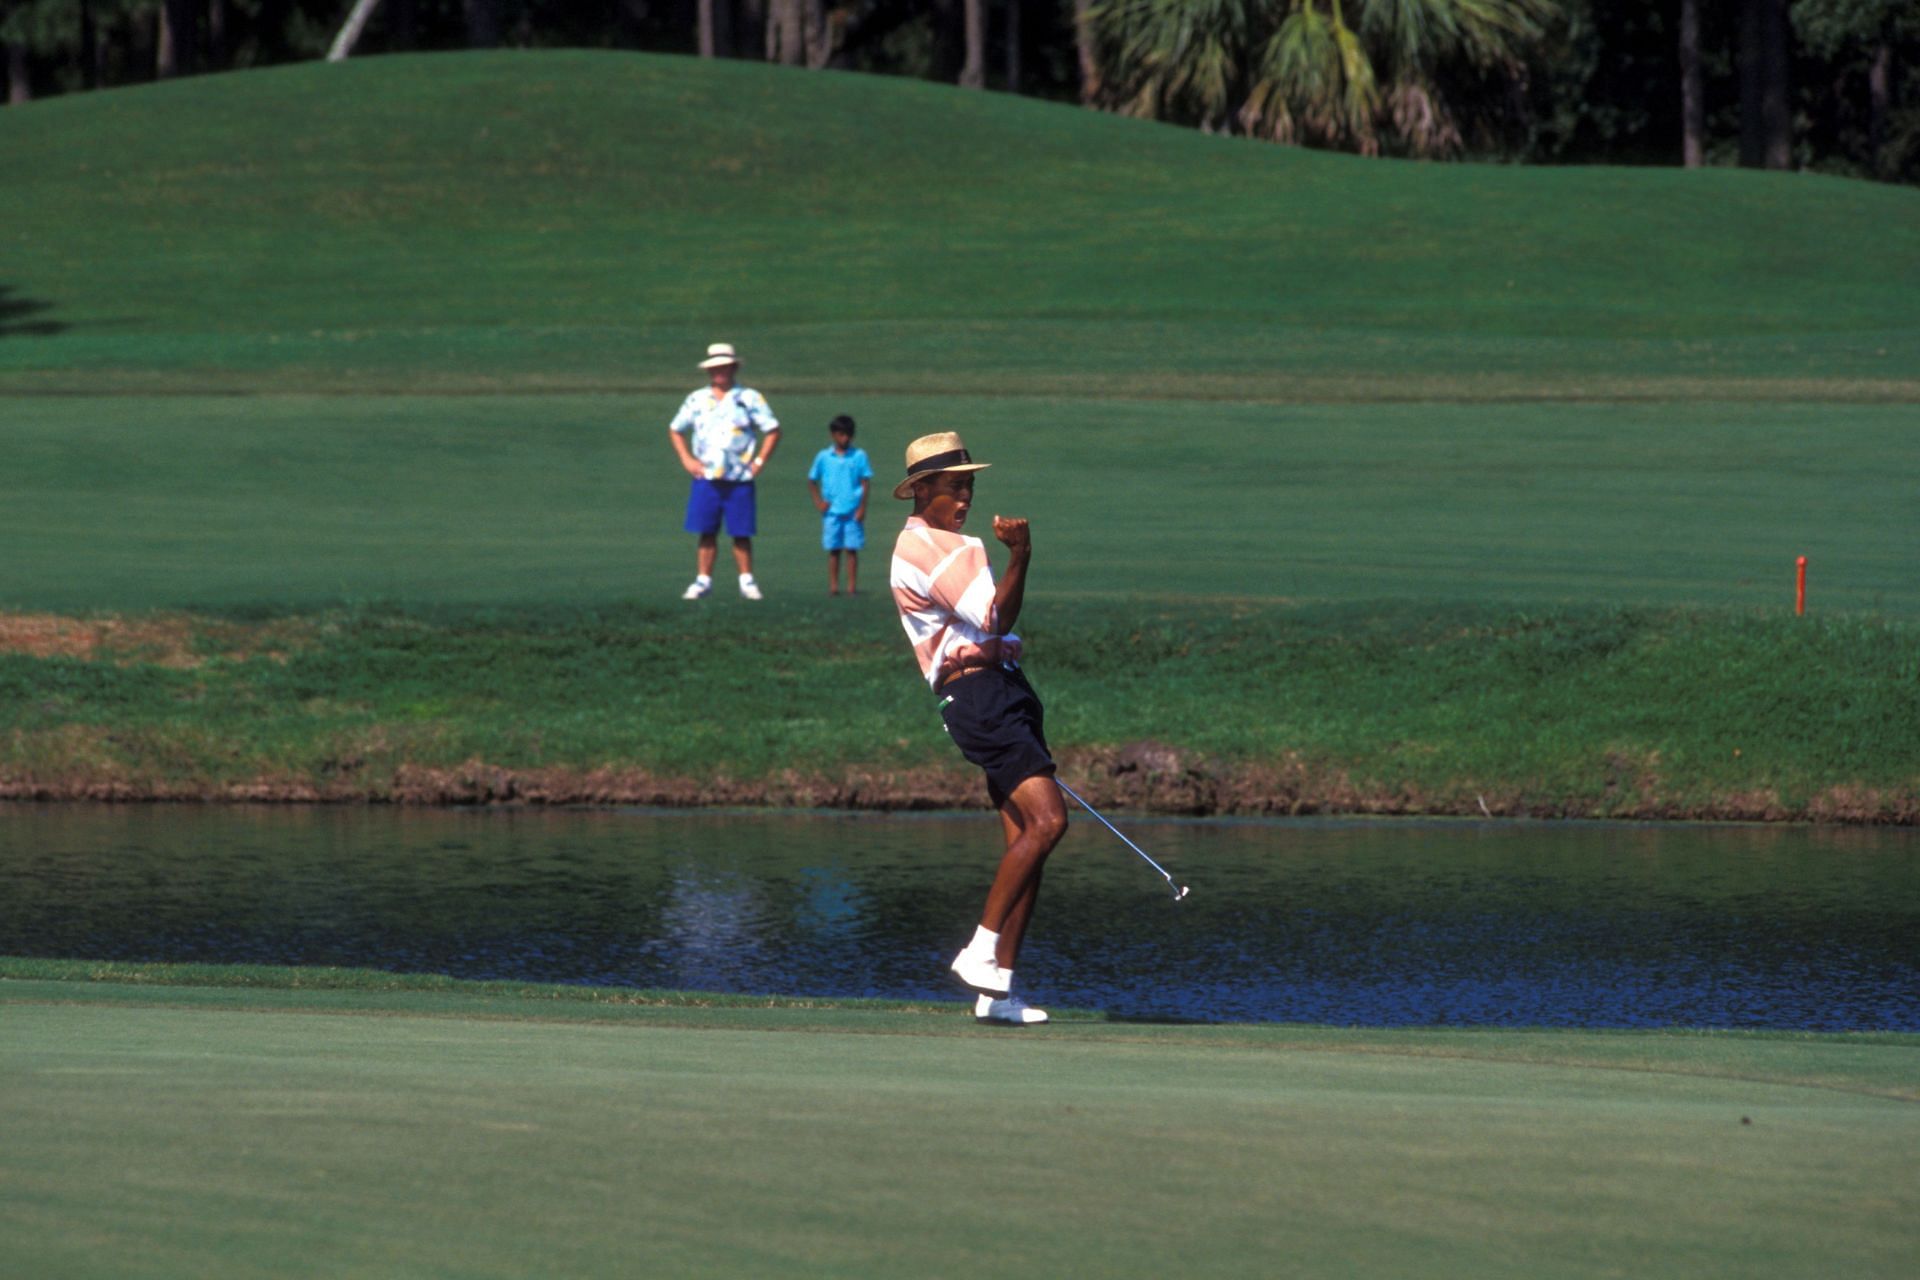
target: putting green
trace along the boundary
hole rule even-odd
[[[979,1030],[963,1014],[878,1006],[750,1008],[606,1005],[459,991],[259,991],[10,980],[0,983],[7,1035],[0,1039],[0,1270],[19,1275],[969,1275],[1008,1267],[1036,1275],[1905,1275],[1920,1241],[1920,1193],[1912,1158],[1920,1133],[1920,1048],[1913,1037],[1323,1030],[1279,1027],[1168,1027],[1069,1019],[1032,1032]]]

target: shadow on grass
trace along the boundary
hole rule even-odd
[[[11,286],[0,285],[0,338],[23,336],[51,336],[65,331],[69,326],[63,323],[47,319],[35,319],[52,309],[53,304],[17,295],[17,291]]]
[[[1219,1020],[1175,1015],[1131,1014],[1109,1012],[1103,1012],[1103,1021],[1114,1024],[1190,1026],[1222,1025]]]

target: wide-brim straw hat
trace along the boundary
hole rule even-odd
[[[729,343],[716,343],[708,345],[706,358],[698,365],[702,369],[710,369],[739,363],[734,347]]]
[[[893,490],[894,498],[903,500],[912,498],[912,485],[918,480],[946,471],[977,471],[992,465],[973,461],[959,434],[954,432],[941,432],[923,436],[911,442],[906,449],[905,456],[907,475]]]

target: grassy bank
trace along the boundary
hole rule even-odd
[[[322,799],[418,802],[624,802],[919,807],[978,803],[978,781],[947,742],[881,598],[744,607],[513,611],[349,611],[251,620],[182,613],[87,619],[14,615],[0,629],[0,786],[12,797]],[[1916,821],[1920,812],[1920,632],[1910,623],[1667,610],[1189,606],[1148,610],[1090,605],[1030,631],[1032,671],[1049,704],[1049,736],[1069,776],[1097,803],[1185,813],[1383,812]]]
[[[932,1275],[969,1273],[1004,1263],[1011,1234],[1025,1266],[1043,1274],[1504,1276],[1906,1274],[1920,1217],[1911,1168],[1920,1084],[1914,1037],[1156,1026],[1069,1018],[1032,1033],[982,1031],[959,1008],[703,1004],[696,999],[603,1000],[367,975],[309,985],[300,971],[189,973],[0,961],[0,1100],[9,1120],[0,1160],[0,1265],[11,1274],[167,1276],[410,1274]]]

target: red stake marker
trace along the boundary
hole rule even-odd
[[[1801,554],[1796,561],[1796,616],[1804,616],[1806,604],[1807,557]]]

